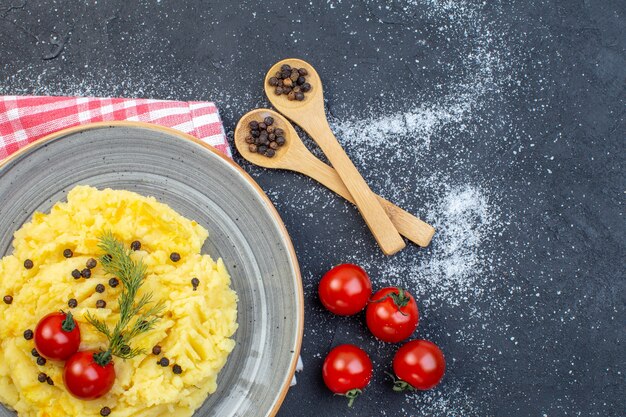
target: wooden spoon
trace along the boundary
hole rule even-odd
[[[339,143],[330,128],[325,115],[322,85],[320,77],[312,66],[304,61],[296,59],[285,59],[275,64],[267,73],[264,84],[266,95],[277,110],[303,128],[319,146],[339,175],[352,196],[358,208],[379,245],[386,255],[392,255],[405,247],[405,243],[373,193]],[[306,93],[304,101],[288,100],[286,95],[276,95],[273,87],[269,85],[268,79],[273,77],[283,64],[288,64],[293,67],[304,68],[308,71],[307,80],[312,86],[312,90]]]
[[[336,171],[331,167],[320,160],[308,150],[289,121],[276,112],[268,109],[256,109],[244,115],[237,124],[234,137],[236,148],[245,159],[254,164],[266,168],[291,170],[309,176],[354,204],[354,199]],[[275,156],[271,158],[249,151],[249,145],[245,140],[249,135],[248,123],[254,120],[258,122],[269,116],[274,118],[274,126],[285,130],[286,144],[277,150]],[[435,231],[433,227],[399,207],[381,197],[377,196],[379,202],[383,207],[398,231],[407,238],[422,247],[428,246]]]

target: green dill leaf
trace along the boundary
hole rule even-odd
[[[132,250],[128,249],[109,231],[100,236],[98,247],[103,253],[99,259],[105,273],[118,277],[123,287],[118,299],[120,318],[111,332],[105,322],[96,318],[88,312],[86,318],[97,330],[105,335],[109,341],[109,350],[111,354],[124,359],[130,359],[138,355],[145,353],[143,349],[132,348],[130,343],[133,338],[152,329],[159,319],[158,315],[163,311],[164,305],[161,301],[155,305],[148,307],[152,300],[152,293],[145,293],[136,302],[137,294],[145,279],[147,268],[141,260],[136,261],[131,258]]]

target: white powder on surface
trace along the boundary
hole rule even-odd
[[[439,232],[430,256],[426,262],[419,267],[418,273],[425,278],[431,288],[438,288],[438,292],[449,291],[467,292],[481,287],[475,285],[488,267],[489,255],[484,252],[482,246],[486,240],[494,236],[498,219],[498,208],[490,204],[484,191],[466,184],[449,190],[433,211],[437,216],[434,226]],[[453,304],[458,304],[458,300],[451,300]]]
[[[419,411],[419,415],[430,416],[464,417],[472,415],[476,415],[477,410],[474,404],[474,400],[465,392],[460,383],[451,383],[443,390],[433,390],[406,394],[405,402],[409,405],[405,411],[407,416],[415,416],[415,402],[420,402]]]
[[[334,120],[332,126],[335,133],[340,138],[345,146],[363,146],[394,148],[410,153],[430,148],[431,136],[436,133],[438,129],[447,124],[460,122],[463,118],[468,116],[471,106],[469,101],[460,101],[450,105],[433,105],[429,107],[423,105],[415,110],[387,115],[371,114],[366,118],[351,118],[343,120]],[[407,136],[412,136],[412,140],[408,142],[408,146],[403,145]]]

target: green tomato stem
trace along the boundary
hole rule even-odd
[[[68,333],[72,331],[76,328],[76,323],[71,312],[65,313],[62,310],[62,313],[66,314],[66,316],[61,326],[63,331]]]
[[[352,407],[354,403],[355,400],[362,394],[362,390],[358,389],[353,389],[348,391],[344,394],[337,394],[335,395],[340,395],[345,397],[348,398],[348,407]]]

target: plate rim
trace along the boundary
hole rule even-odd
[[[287,246],[288,252],[294,267],[297,298],[299,305],[297,313],[297,337],[295,349],[289,369],[288,375],[277,397],[277,401],[270,411],[269,416],[273,417],[277,414],[283,403],[295,374],[297,365],[301,352],[304,330],[304,295],[301,271],[291,238],[277,210],[267,195],[251,176],[239,165],[233,160],[212,146],[189,134],[175,129],[147,122],[131,121],[105,121],[83,124],[61,129],[40,138],[18,150],[0,161],[0,169],[38,147],[44,146],[46,143],[61,137],[89,130],[112,127],[121,127],[147,129],[175,136],[182,139],[191,141],[199,145],[206,151],[218,157],[233,168],[244,180],[248,182],[267,205],[268,212],[277,224]]]

